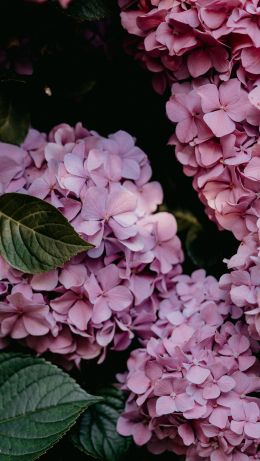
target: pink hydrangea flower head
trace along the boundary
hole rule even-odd
[[[137,445],[146,445],[151,452],[157,454],[167,450],[178,454],[185,454],[187,460],[204,459],[208,461],[242,459],[249,460],[256,455],[259,448],[259,416],[260,400],[249,394],[259,390],[259,363],[253,355],[254,344],[251,340],[247,330],[241,322],[233,323],[225,320],[232,312],[232,304],[224,300],[225,292],[220,289],[214,290],[218,285],[217,281],[211,277],[206,277],[204,271],[197,271],[191,277],[182,275],[176,277],[175,294],[168,294],[168,300],[162,302],[159,312],[160,318],[153,327],[156,336],[150,339],[143,348],[132,352],[127,362],[128,372],[118,376],[121,388],[127,392],[129,396],[124,410],[118,421],[117,428],[121,435],[132,435]]]
[[[182,164],[184,173],[194,177],[193,184],[201,200],[210,219],[214,220],[221,229],[231,230],[237,239],[242,240],[248,233],[257,231],[256,223],[259,218],[259,150],[260,98],[259,94],[260,48],[259,8],[257,1],[232,0],[228,2],[224,0],[172,1],[161,0],[157,1],[120,2],[122,24],[129,34],[127,48],[154,76],[154,87],[160,92],[170,87],[172,94],[166,105],[166,111],[169,119],[176,125],[175,132],[169,143],[174,145],[177,158]]]
[[[105,138],[94,132],[89,132],[79,124],[74,128],[62,123],[45,136],[31,129],[22,147],[0,144],[1,171],[0,176],[0,193],[12,191],[30,194],[47,201],[60,210],[78,232],[96,247],[75,258],[63,267],[45,274],[30,276],[15,271],[0,258],[0,338],[3,346],[9,338],[18,339],[41,354],[48,351],[79,364],[82,359],[98,358],[102,362],[108,349],[122,350],[128,347],[135,335],[147,340],[153,335],[151,325],[156,320],[160,302],[167,292],[168,274],[175,276],[181,272],[182,252],[180,241],[176,235],[177,230],[175,218],[170,213],[154,213],[163,200],[161,185],[151,179],[151,169],[147,156],[136,144],[134,138],[122,130]]]

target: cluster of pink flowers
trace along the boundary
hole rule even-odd
[[[220,289],[216,280],[212,277],[205,277],[204,271],[195,271],[192,276],[180,275],[175,277],[175,289],[161,302],[159,319],[152,328],[156,336],[150,339],[144,348],[133,351],[128,361],[128,372],[118,376],[121,386],[129,395],[125,409],[118,421],[118,432],[123,435],[132,435],[137,446],[147,444],[149,450],[155,454],[159,454],[167,450],[181,455],[185,454],[187,461],[203,460],[208,461],[251,461],[259,459],[258,449],[260,441],[260,399],[249,395],[260,390],[260,365],[253,354],[257,351],[257,344],[248,334],[247,326],[240,322],[233,323],[228,320],[228,316],[236,317],[238,308],[225,300],[225,292]]]
[[[209,217],[217,222],[220,227],[231,230],[238,239],[242,239],[249,232],[256,231],[256,222],[260,215],[259,183],[260,179],[259,171],[260,163],[259,157],[260,91],[260,16],[258,0],[190,0],[186,1],[168,0],[147,0],[139,2],[137,8],[127,10],[127,1],[121,1],[121,7],[125,10],[121,14],[122,24],[134,38],[134,53],[156,76],[156,85],[159,90],[172,83],[172,95],[166,106],[168,118],[176,124],[176,133],[169,142],[175,145],[177,158],[183,164],[185,174],[194,177],[193,184],[206,208]]]
[[[260,238],[260,139],[259,135],[260,117],[260,8],[258,0],[142,0],[133,3],[126,0],[120,0],[122,23],[129,33],[129,44],[131,52],[154,73],[156,90],[161,92],[169,85],[172,94],[166,105],[167,116],[177,127],[169,143],[175,146],[177,159],[182,163],[185,174],[193,178],[193,185],[205,207],[209,218],[216,222],[220,229],[230,230],[241,243],[238,253],[228,263],[231,273],[222,277],[221,284],[232,301],[245,316],[253,336],[260,339],[260,294],[259,283],[260,263],[259,256]]]
[[[94,249],[75,258],[63,267],[45,274],[28,276],[13,269],[0,258],[0,336],[2,346],[10,338],[23,341],[26,345],[41,353],[48,351],[79,363],[81,358],[87,359],[97,357],[104,359],[108,346],[118,351],[127,348],[135,333],[144,340],[151,336],[151,325],[156,319],[156,314],[161,300],[166,295],[174,277],[181,272],[182,251],[180,242],[176,234],[176,221],[171,214],[164,212],[153,214],[164,197],[159,183],[151,181],[151,168],[147,157],[142,150],[135,145],[135,139],[122,130],[105,138],[94,132],[89,132],[79,124],[74,128],[64,124],[55,127],[48,136],[31,129],[22,147],[0,143],[0,193],[19,192],[32,195],[47,201],[59,209],[82,236],[94,245]]]

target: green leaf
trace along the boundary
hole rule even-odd
[[[93,247],[89,244],[81,239],[63,215],[54,207],[48,203],[34,197],[27,195],[15,193],[8,193],[0,196],[0,253],[8,262],[13,267],[27,273],[38,273],[45,272],[63,265],[74,256]]]
[[[71,4],[67,10],[68,14],[73,16],[83,21],[85,20],[90,21],[99,20],[111,15],[112,13],[112,8],[110,7],[109,0],[74,0]]]
[[[123,437],[117,433],[116,426],[118,418],[124,407],[124,397],[122,392],[113,387],[102,390],[99,394],[103,397],[104,401],[97,404],[83,414],[79,422],[79,426],[77,431],[73,436],[73,441],[76,447],[92,457],[108,461],[119,461],[129,449],[131,444],[131,438]]]
[[[23,92],[23,86],[21,82],[16,85],[11,82],[7,83],[2,83],[0,89],[0,141],[20,145],[28,133],[30,121],[30,116],[27,109],[28,104],[26,104]]]
[[[87,394],[72,378],[57,367],[47,362],[43,359],[21,354],[4,353],[0,355],[0,461],[31,461],[36,459],[44,453],[60,439],[70,428],[75,422],[79,415],[87,408],[100,400],[100,398]]]

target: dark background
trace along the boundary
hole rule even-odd
[[[167,146],[167,141],[175,128],[167,119],[165,113],[165,102],[169,95],[158,96],[151,87],[151,77],[132,57],[127,55],[123,49],[124,33],[120,26],[120,19],[118,13],[99,24],[83,22],[72,17],[55,5],[35,5],[19,0],[0,0],[0,48],[7,50],[9,70],[1,70],[0,90],[7,90],[16,95],[22,111],[30,115],[32,126],[42,131],[49,131],[55,124],[66,122],[73,125],[80,120],[89,129],[93,129],[105,135],[120,129],[126,130],[137,138],[139,146],[144,149],[151,161],[155,179],[161,182],[165,193],[165,204],[171,213],[180,210],[193,214],[199,223],[199,229],[195,230],[195,237],[189,242],[187,238],[187,229],[180,233],[186,255],[183,271],[190,274],[195,268],[204,267],[208,273],[217,277],[227,270],[221,260],[234,254],[237,244],[230,233],[218,231],[215,225],[208,220],[192,186],[191,178],[186,178],[174,155],[173,149]],[[116,372],[124,370],[127,353],[111,354],[105,364],[98,366],[91,362],[83,366],[82,372],[71,372],[75,377],[89,392],[114,381]],[[79,461],[88,459],[70,445],[68,436],[41,459],[45,460],[68,461],[74,459]],[[16,60],[33,61],[34,75],[27,77],[18,76],[13,71]],[[159,458],[147,454],[144,450],[130,451],[128,458],[145,461]],[[91,37],[92,32],[94,38],[98,33],[100,46],[96,48]],[[159,456],[161,461],[173,458],[173,454]],[[86,29],[90,38],[86,39]]]

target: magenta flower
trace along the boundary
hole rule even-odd
[[[221,84],[219,88],[213,84],[204,85],[197,90],[201,98],[201,104],[204,114],[203,118],[205,122],[214,134],[215,136],[220,137],[227,135],[235,131],[236,126],[234,122],[242,122],[246,117],[246,113],[248,105],[248,98],[245,92],[241,89],[241,85],[238,79],[232,79],[227,82]]]
[[[97,246],[100,245],[106,225],[110,227],[118,238],[124,240],[135,235],[136,231],[133,227],[137,219],[137,218],[134,212],[136,207],[137,201],[135,195],[120,186],[114,186],[109,192],[107,189],[100,187],[90,187],[87,191],[84,198],[84,203],[81,214],[84,221],[80,228],[81,231],[88,236],[90,236],[90,241]]]
[[[155,240],[153,248],[150,250],[153,252],[154,258],[151,268],[166,275],[171,269],[172,265],[177,263],[182,257],[182,251],[179,242],[176,238],[176,233],[177,229],[176,222],[173,216],[165,212],[160,212],[153,216],[145,218],[142,222],[146,230],[149,229],[149,233],[154,236]]]
[[[247,353],[250,347],[250,343],[247,337],[237,335],[233,335],[228,341],[219,351],[221,355],[229,357],[233,357],[238,360],[238,365],[240,370],[243,371],[249,368],[253,365],[255,361],[255,357],[250,354],[248,355]]]
[[[70,190],[75,193],[76,196],[79,197],[82,189],[88,179],[92,178],[91,173],[96,171],[103,163],[103,158],[102,153],[97,150],[90,151],[89,155],[87,159],[84,158],[84,154],[85,148],[84,143],[80,143],[75,147],[74,152],[66,154],[64,158],[64,166],[60,168],[58,175],[59,181],[62,186],[63,187]],[[103,185],[104,179],[103,181],[101,185]]]
[[[151,438],[152,434],[151,430],[149,429],[148,422],[143,421],[142,415],[139,415],[139,410],[134,402],[128,405],[127,412],[125,415],[119,417],[117,425],[117,429],[120,434],[127,436],[132,435],[136,444],[141,446],[148,442]]]
[[[245,433],[245,435],[251,438],[260,439],[260,413],[259,406],[254,402],[239,401],[235,403],[231,408],[231,413],[232,419],[230,427],[233,432],[239,435]]]
[[[184,412],[190,410],[194,407],[194,400],[186,394],[186,384],[184,380],[180,380],[176,379],[173,380],[169,379],[164,379],[157,383],[154,388],[154,395],[159,397],[156,402],[156,412],[158,416],[166,415],[171,414],[177,412]]]
[[[229,67],[228,58],[228,52],[223,47],[219,46],[217,41],[214,46],[210,46],[196,49],[189,54],[187,61],[187,65],[190,75],[195,78],[205,75],[212,67],[216,69],[217,72],[222,73],[227,72]]]
[[[50,313],[49,307],[45,303],[41,294],[33,294],[29,287],[18,285],[16,289],[13,289],[12,293],[6,297],[6,302],[0,302],[0,321],[1,325],[0,330],[2,337],[9,336],[15,339],[21,339],[27,337],[28,335],[37,336],[42,336],[46,334],[54,328],[55,324]]]
[[[197,137],[204,139],[210,138],[210,133],[203,121],[202,114],[201,104],[199,95],[193,89],[189,94],[179,93],[175,95],[167,102],[166,106],[167,114],[170,120],[176,123],[177,121],[176,131],[176,135],[180,142],[186,143]]]
[[[117,312],[126,309],[132,302],[132,295],[128,288],[120,284],[121,282],[119,275],[119,270],[115,265],[111,264],[99,271],[96,278],[92,273],[89,280],[87,283],[86,288],[90,300],[93,304],[93,310],[92,319],[94,323],[100,323],[109,319],[114,311]]]

